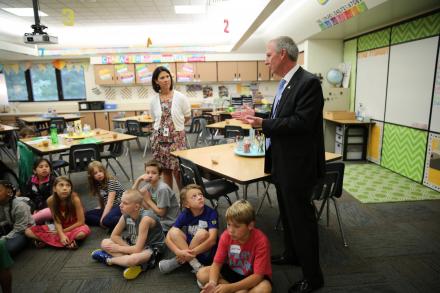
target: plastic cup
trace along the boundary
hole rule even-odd
[[[49,141],[47,140],[43,140],[42,143],[43,147],[48,147],[49,145]]]
[[[112,135],[113,139],[115,139],[119,136],[118,135],[117,133],[113,133]]]

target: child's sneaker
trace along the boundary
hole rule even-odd
[[[181,266],[181,265],[177,260],[175,257],[167,260],[161,260],[158,265],[159,269],[160,272],[164,274],[170,273],[171,272]]]
[[[193,268],[192,273],[197,273],[203,265],[195,258],[193,259],[189,262],[189,263],[192,268]]]
[[[112,258],[112,256],[106,252],[100,249],[96,249],[98,250],[94,250],[91,254],[91,257],[97,261],[106,264],[108,264],[108,260]]]
[[[137,265],[139,266],[134,266],[126,268],[123,273],[124,278],[128,280],[131,280],[137,278],[138,276],[142,271],[142,270],[141,266]]]

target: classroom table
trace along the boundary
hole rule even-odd
[[[18,119],[24,122],[24,123],[32,125],[33,124],[45,123],[50,122],[50,120],[51,118],[62,117],[68,122],[78,120],[84,117],[76,114],[64,114],[62,115],[58,115],[55,117],[36,116],[20,117]]]
[[[12,126],[1,124],[0,125],[0,134],[1,134],[14,131],[19,130],[19,128]]]
[[[176,157],[181,157],[192,161],[206,173],[225,178],[239,184],[245,185],[244,186],[243,198],[247,200],[247,186],[251,183],[261,181],[265,181],[270,178],[270,174],[264,172],[264,157],[247,157],[239,156],[234,153],[235,143],[224,144],[192,149],[183,150],[171,152],[172,155]],[[326,162],[336,161],[340,159],[342,155],[325,152]],[[218,163],[215,164],[212,162],[213,156]]]
[[[243,123],[242,121],[235,119],[227,119],[227,120],[210,124],[205,127],[209,128],[220,129],[224,129],[226,125],[237,126],[242,127],[240,128],[244,129],[248,130],[252,128],[250,124]]]
[[[134,120],[139,121],[139,123],[143,126],[154,123],[154,121],[152,117],[148,115],[140,115],[136,116],[124,117],[117,118],[113,118],[112,120],[115,126],[115,128],[125,128],[125,122],[128,120]]]
[[[68,136],[68,134],[59,134],[59,143],[54,145],[50,141],[50,136],[43,136],[31,138],[20,139],[20,141],[30,148],[34,153],[40,156],[49,155],[51,162],[53,153],[59,153],[70,150],[70,146],[75,145],[81,143],[82,139],[73,139]],[[134,181],[134,176],[132,158],[128,141],[138,138],[136,136],[115,132],[105,130],[101,129],[93,129],[92,132],[92,136],[83,139],[93,138],[99,141],[99,144],[106,145],[117,142],[127,142],[128,153],[131,171],[131,177]],[[48,146],[44,146],[42,142],[46,140],[49,142]]]

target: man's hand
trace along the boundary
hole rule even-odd
[[[247,115],[249,116],[245,116],[245,119],[243,121],[244,123],[249,124],[254,128],[261,128],[262,126],[263,118]]]
[[[231,113],[231,115],[234,119],[238,119],[239,120],[244,121],[246,116],[254,116],[255,114],[255,110],[250,107],[246,105],[240,110],[242,111],[238,111]]]
[[[216,284],[210,281],[211,282],[206,283],[201,292],[202,293],[210,293],[214,292],[216,285]]]

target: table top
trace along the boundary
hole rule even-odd
[[[242,157],[234,154],[235,143],[232,143],[185,150],[171,152],[172,156],[181,157],[190,160],[200,167],[206,170],[210,173],[223,177],[240,184],[248,184],[254,182],[263,180],[270,177],[270,174],[264,173],[264,157]],[[329,162],[340,159],[342,156],[338,154],[330,153],[326,153],[326,161]],[[216,164],[212,163],[213,160],[219,162]]]
[[[18,130],[19,128],[7,125],[1,124],[0,125],[0,133],[8,132]]]
[[[375,123],[370,121],[368,122],[363,121],[355,120],[349,119],[351,120],[334,119],[324,118],[325,120],[340,124],[358,124],[362,125],[369,124],[373,124]]]
[[[128,120],[136,120],[142,123],[153,123],[154,121],[152,117],[148,115],[137,115],[139,116],[135,116],[116,118],[112,119],[113,122],[124,122]]]
[[[20,117],[18,118],[26,123],[32,123],[45,122],[49,122],[51,117],[33,116],[30,116],[26,117]],[[67,121],[79,120],[80,119],[84,117],[76,114],[66,114],[64,115],[58,115],[55,117],[62,117]]]
[[[246,124],[239,120],[235,119],[225,119],[227,120],[223,121],[207,125],[207,126],[205,127],[210,128],[224,129],[226,125],[239,126],[243,129],[247,129],[248,130],[252,128],[250,125],[251,124]]]
[[[83,140],[79,139],[73,139],[69,138],[67,134],[59,134],[59,141],[61,137],[61,142],[55,145],[51,145],[50,136],[44,136],[31,138],[21,139],[20,140],[35,152],[41,155],[62,152],[70,149],[70,146],[78,144]],[[92,137],[100,141],[100,144],[108,144],[122,141],[133,140],[137,138],[136,136],[115,132],[99,129],[94,129],[92,132],[96,134]],[[47,141],[49,142],[48,146],[43,146],[43,141]],[[113,135],[117,135],[114,139]]]

